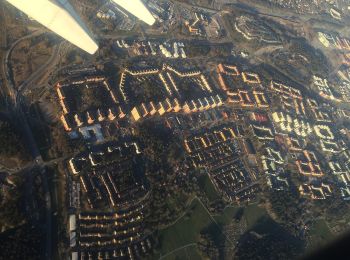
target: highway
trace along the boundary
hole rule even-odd
[[[61,43],[56,46],[55,47],[53,52],[49,60],[45,63],[38,69],[27,79],[18,87],[18,92],[21,93],[28,87],[32,85],[41,78],[46,73],[55,66],[62,50],[65,42],[62,41]]]
[[[12,44],[5,54],[1,66],[2,72],[5,77],[4,82],[6,89],[3,89],[4,94],[8,96],[11,101],[8,108],[17,123],[17,128],[21,130],[28,148],[34,160],[31,165],[26,166],[24,170],[30,173],[32,169],[38,169],[42,179],[45,198],[45,205],[46,209],[45,214],[45,237],[45,259],[52,259],[52,200],[49,188],[46,170],[47,166],[65,159],[61,158],[48,162],[44,162],[41,156],[32,132],[28,124],[25,112],[25,104],[22,96],[26,91],[28,89],[45,76],[46,73],[53,69],[60,57],[60,53],[65,49],[65,42],[60,42],[54,49],[51,57],[24,81],[21,85],[17,86],[11,77],[9,62],[10,62],[12,52],[19,43],[23,41],[40,35],[46,32],[43,30],[36,30],[36,31],[17,40]],[[252,9],[246,9],[245,11],[265,16],[270,16],[298,23],[306,22],[310,16],[306,15],[295,21],[290,12],[288,15],[281,15],[272,13],[267,10],[263,10],[259,13]],[[192,244],[188,244],[171,252],[161,257],[164,258],[176,251],[194,245]],[[191,9],[195,6],[183,3],[180,5]],[[123,38],[119,36],[107,36],[105,38],[112,39]],[[221,46],[218,42],[214,43],[205,43],[212,46]],[[2,41],[6,42],[6,31],[1,28],[0,31],[5,31]],[[209,12],[215,12],[218,10],[207,8],[203,9]],[[233,6],[236,8],[245,9],[241,5],[237,5]],[[208,213],[215,223],[216,223],[215,219]],[[1,25],[5,28],[6,28],[6,25]],[[236,3],[239,1],[231,1]],[[226,31],[230,33],[230,29]],[[204,41],[201,45],[205,45]],[[202,206],[206,209],[206,208],[203,204]]]
[[[3,73],[5,76],[4,82],[7,88],[8,94],[14,103],[12,104],[16,106],[16,92],[14,84],[10,76],[9,62],[13,49],[22,41],[39,35],[43,33],[39,29],[38,31],[34,31],[34,32],[19,39],[14,42],[6,53],[2,62],[2,69]]]
[[[4,83],[6,87],[3,91],[9,98],[8,110],[12,115],[13,120],[16,124],[16,126],[21,132],[26,143],[26,145],[34,161],[31,169],[36,168],[38,169],[42,178],[43,187],[45,195],[45,205],[46,209],[45,218],[45,230],[46,234],[45,241],[45,259],[52,259],[52,212],[51,197],[46,172],[46,165],[41,156],[32,132],[28,124],[26,116],[22,109],[26,106],[25,105],[21,96],[21,91],[16,90],[22,90],[29,86],[45,72],[55,64],[59,55],[61,44],[57,46],[51,58],[32,75],[17,89],[10,76],[9,62],[11,57],[11,54],[14,49],[21,41],[41,35],[44,31],[38,30],[19,39],[14,42],[6,53],[2,62],[1,67],[5,76]]]

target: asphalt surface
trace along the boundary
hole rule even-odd
[[[24,105],[19,92],[17,91],[14,83],[11,79],[8,65],[13,49],[22,41],[42,34],[42,31],[35,31],[34,33],[25,36],[15,41],[7,52],[2,63],[2,68],[6,77],[4,81],[7,89],[2,91],[9,96],[10,103],[8,108],[15,120],[16,126],[21,132],[26,145],[34,161],[33,163],[33,167],[38,167],[42,178],[44,192],[45,194],[45,205],[46,209],[45,218],[45,229],[46,233],[45,242],[45,254],[44,252],[45,259],[52,259],[52,218],[51,195],[49,189],[45,166],[32,132],[28,124],[26,116],[22,109]],[[43,65],[39,70],[32,75],[26,83],[27,85],[37,79],[44,69]],[[59,48],[57,48],[55,53],[54,53],[49,61],[53,62],[56,58],[59,52]]]

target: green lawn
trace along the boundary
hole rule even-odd
[[[189,208],[189,212],[176,223],[172,226],[165,229],[160,232],[161,249],[162,255],[175,249],[183,246],[188,244],[197,242],[198,236],[201,230],[207,226],[212,222],[209,216],[198,200],[194,200]]]
[[[243,210],[243,216],[245,219],[247,223],[247,227],[248,229],[252,228],[255,224],[257,224],[258,220],[264,217],[268,217],[268,215],[265,209],[261,208],[256,204],[252,204],[245,207],[233,206],[229,206],[225,208],[223,214],[219,216],[215,216],[215,221],[221,225],[226,225],[230,224],[233,219],[236,215],[240,209]]]
[[[159,259],[162,255],[165,260],[174,259],[201,259],[197,247],[193,244],[198,242],[201,231],[209,227],[214,227],[214,232],[221,232],[220,226],[229,225],[240,208],[240,207],[231,206],[227,207],[221,215],[213,216],[218,225],[213,221],[206,210],[199,201],[197,198],[191,204],[187,211],[186,215],[179,219],[176,223],[169,227],[159,231],[160,252],[152,257],[155,259]],[[243,216],[246,220],[249,228],[253,227],[257,222],[260,219],[267,216],[266,211],[255,204],[253,204],[244,208]]]
[[[210,179],[208,175],[207,174],[200,176],[198,179],[199,186],[201,190],[203,190],[206,194],[210,202],[214,201],[220,198],[220,197]]]
[[[197,199],[195,199],[190,206],[185,216],[180,219],[173,225],[165,229],[160,231],[159,238],[161,248],[160,252],[163,256],[172,251],[182,247],[198,241],[200,232],[211,224],[214,223],[205,209]],[[192,256],[189,259],[199,259],[199,254],[197,250],[195,245],[182,250],[179,250],[163,259],[186,259],[188,258],[179,258],[185,254]]]
[[[261,208],[255,204],[251,204],[244,209],[244,216],[247,222],[247,225],[248,229],[251,229],[257,222],[260,218],[269,216],[265,209]]]
[[[230,224],[232,220],[233,219],[237,212],[240,208],[237,206],[230,206],[225,208],[223,214],[218,216],[216,216],[214,217],[217,223],[222,226]]]
[[[179,250],[174,251],[174,252],[167,255],[163,255],[162,260],[201,260],[202,258],[198,252],[196,245],[192,245],[184,248],[180,248]],[[157,260],[160,258],[156,258]]]
[[[309,244],[310,249],[317,248],[332,240],[334,237],[325,220],[317,220],[312,226],[310,230],[310,246]]]

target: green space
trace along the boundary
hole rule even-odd
[[[154,259],[171,260],[201,260],[202,258],[197,249],[197,245],[195,244],[191,244],[187,246],[186,247],[180,248],[163,256],[159,258],[158,257]]]
[[[297,237],[283,226],[272,219],[265,209],[258,206],[258,204],[252,204],[244,208],[243,217],[245,218],[247,225],[247,231],[239,237],[238,244],[235,253],[234,259],[295,259],[303,253],[305,248],[305,241]]]
[[[8,229],[16,227],[24,223],[25,217],[23,213],[24,195],[24,179],[22,179],[22,176],[12,175],[11,181],[16,186],[9,189],[0,189],[0,233]]]
[[[305,246],[304,241],[296,237],[278,223],[276,222],[267,215],[265,215],[256,222],[253,227],[252,227],[240,237],[238,243],[235,254],[234,259],[297,259],[304,252]]]
[[[194,243],[198,242],[201,232],[209,227],[216,229],[215,232],[221,232],[221,227],[215,223],[198,199],[195,199],[191,204],[184,216],[179,219],[176,223],[169,227],[159,231],[160,253],[154,257],[159,259],[160,255],[165,256],[163,259],[201,259],[197,247]],[[225,208],[224,214],[214,218],[220,220],[220,224],[229,222],[228,219],[235,214],[236,208]],[[174,253],[169,254],[170,252]]]
[[[252,204],[245,207],[235,206],[231,205],[226,207],[221,215],[215,216],[215,220],[218,224],[222,226],[230,224],[233,219],[235,218],[240,219],[239,215],[242,217],[244,217],[247,223],[247,228],[250,229],[256,225],[261,219],[270,217],[268,215],[268,214],[265,209],[264,209],[260,207],[256,204]]]
[[[41,239],[42,234],[40,229],[34,228],[30,224],[25,224],[6,231],[0,234],[0,259],[23,259],[32,260],[41,259]]]
[[[220,197],[210,179],[208,175],[207,174],[203,174],[205,175],[201,175],[198,179],[198,183],[201,191],[202,189],[206,194],[206,195],[210,202],[211,202],[221,198]]]
[[[224,226],[229,224],[236,216],[242,208],[238,206],[229,206],[225,208],[222,214],[214,216],[215,222],[213,221],[208,213],[198,199],[195,199],[191,204],[184,215],[174,224],[171,226],[159,231],[158,238],[159,236],[160,250],[154,257],[155,260],[162,256],[162,259],[200,259],[200,255],[196,245],[195,245],[199,240],[201,232],[210,228],[211,232],[217,234],[221,233],[221,228]],[[244,208],[242,215],[246,220],[249,228],[251,228],[257,224],[260,219],[268,218],[267,212],[256,204],[252,204]],[[203,184],[207,183],[204,177],[201,182]]]
[[[199,254],[197,250],[196,246],[189,246],[184,249],[179,250],[182,247],[193,243],[197,243],[201,231],[213,223],[213,222],[205,208],[204,208],[197,198],[191,204],[184,216],[179,219],[176,223],[169,227],[163,230],[161,230],[159,234],[160,250],[161,255],[165,255],[174,250],[179,249],[172,254],[168,255],[165,259],[187,259],[188,254],[192,257],[188,259],[195,259],[199,258]],[[221,232],[219,226],[217,226],[218,231]],[[186,257],[182,258],[181,256],[186,256]]]
[[[52,240],[52,245],[58,245],[58,236],[60,232],[62,232],[63,227],[61,226],[62,224],[59,220],[58,218],[61,213],[63,209],[58,210],[61,205],[58,201],[58,195],[57,188],[58,190],[60,184],[58,182],[57,177],[58,179],[58,174],[57,169],[51,168],[47,168],[47,179],[51,196],[52,210],[53,212],[57,212],[58,214],[55,213],[52,217],[52,235],[53,233]],[[59,259],[58,250],[54,250],[55,259]],[[58,248],[56,247],[58,246],[54,247],[52,248]],[[67,214],[66,211],[65,214]],[[61,193],[64,194],[66,193]]]
[[[241,207],[235,206],[230,206],[226,207],[221,215],[217,216],[214,217],[216,222],[220,225],[222,226],[230,224],[232,220],[236,215],[240,208]]]
[[[310,241],[309,247],[310,249],[317,248],[332,240],[334,237],[326,221],[322,219],[315,221],[313,225],[311,227],[309,233],[310,231],[310,236],[309,243]]]
[[[248,229],[251,229],[258,221],[259,220],[264,217],[268,217],[268,214],[265,209],[261,208],[256,204],[250,204],[252,205],[248,205],[244,210],[244,216],[246,220]]]
[[[7,120],[3,121],[4,120],[0,120],[0,155],[2,160],[11,158],[15,158],[22,161],[27,159],[27,154],[23,145],[21,142],[21,139],[19,133],[15,127],[13,123]]]

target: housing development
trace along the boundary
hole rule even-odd
[[[346,1],[204,0],[187,1],[163,0],[136,1],[142,8],[134,12],[129,1],[71,1],[64,14],[72,14],[72,9],[84,22],[84,35],[70,43],[47,29],[26,14],[6,2],[0,4],[1,39],[0,102],[0,259],[293,259],[311,255],[349,230],[350,218],[350,33],[347,26],[350,21],[350,6]]]

